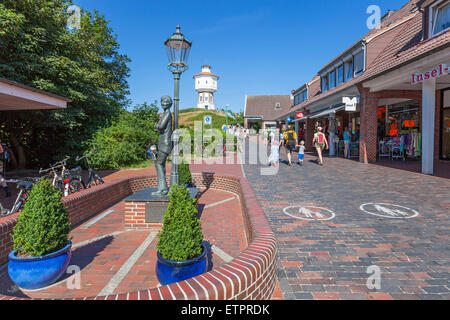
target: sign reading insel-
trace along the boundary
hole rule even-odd
[[[421,73],[417,73],[412,75],[412,84],[415,84],[420,83],[426,80],[437,78],[449,73],[449,69],[446,64],[441,64],[431,70]]]

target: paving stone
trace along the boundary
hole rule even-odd
[[[325,166],[321,167],[312,162],[315,158],[314,154],[306,153],[304,167],[289,167],[281,163],[278,174],[271,176],[260,176],[259,165],[244,164],[245,175],[250,182],[277,237],[284,237],[290,241],[280,241],[278,248],[279,257],[289,257],[290,262],[297,261],[302,264],[301,272],[297,273],[298,281],[289,277],[291,287],[304,281],[311,285],[321,284],[325,286],[331,282],[347,288],[350,292],[339,292],[337,298],[344,299],[360,298],[375,299],[442,299],[448,292],[447,287],[450,276],[450,255],[448,244],[450,225],[450,216],[439,204],[448,199],[450,180],[374,165],[338,158],[325,158]],[[366,203],[391,203],[417,210],[421,215],[411,219],[390,219],[364,213],[359,207]],[[287,216],[282,210],[287,207],[301,204],[331,209],[335,214],[335,218],[328,221],[307,221]],[[369,293],[366,285],[367,279],[374,273],[366,273],[369,266],[380,266],[382,292]],[[295,258],[289,255],[291,248],[299,248]],[[310,291],[301,293],[319,293],[310,286]],[[318,300],[324,297],[314,295]]]

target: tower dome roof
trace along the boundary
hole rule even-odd
[[[202,68],[202,72],[197,74],[193,76],[194,79],[199,76],[209,76],[214,77],[218,80],[219,78],[220,77],[212,73],[211,72],[211,66],[207,65],[204,65],[200,68]]]

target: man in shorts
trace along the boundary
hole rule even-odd
[[[290,125],[288,125],[288,128],[284,135],[284,142],[286,149],[289,164],[287,165],[292,166],[292,152],[294,152],[296,148],[297,142],[297,135]]]

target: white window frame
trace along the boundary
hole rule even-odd
[[[449,28],[443,30],[435,34],[432,33],[434,29],[437,16],[438,10],[434,10],[438,7],[447,5],[445,4],[450,1],[446,0],[441,0],[431,5],[429,9],[429,20],[428,27],[429,25],[428,32],[428,38],[431,38],[439,35],[444,32],[448,30]]]

